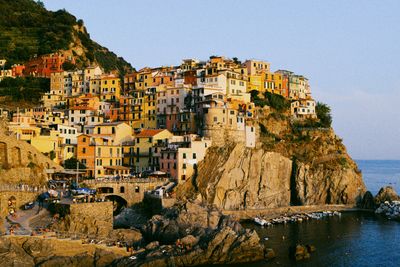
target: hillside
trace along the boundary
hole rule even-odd
[[[6,58],[8,66],[17,63],[23,63],[35,55],[41,55],[63,50],[66,55],[71,55],[75,57],[77,67],[87,66],[92,63],[96,62],[106,70],[104,71],[118,70],[122,72],[132,68],[130,64],[123,59],[91,39],[89,34],[84,26],[83,22],[63,9],[55,12],[46,10],[43,5],[32,0],[0,0],[0,59]]]

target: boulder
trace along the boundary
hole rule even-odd
[[[154,241],[146,245],[145,249],[148,250],[153,250],[159,247],[159,243],[158,241]]]
[[[264,251],[264,258],[267,260],[271,260],[276,257],[276,255],[275,251],[271,248],[265,248]]]
[[[185,237],[181,239],[181,243],[185,246],[195,247],[194,246],[199,242],[199,238],[195,237],[192,235],[189,235],[185,236]]]
[[[359,208],[366,209],[370,209],[372,210],[376,208],[376,206],[374,198],[371,192],[369,191],[367,191],[364,195],[360,203],[358,204]]]
[[[133,244],[141,241],[143,237],[140,231],[136,229],[116,229],[118,230],[113,230],[110,234],[110,238],[116,240],[122,241],[127,243],[131,245]]]
[[[375,197],[375,203],[378,205],[385,202],[385,201],[389,201],[390,202],[400,200],[400,198],[392,186],[387,186],[382,188],[381,188],[378,193]]]
[[[306,246],[298,244],[294,248],[290,248],[290,252],[291,256],[292,257],[297,261],[298,261],[310,258],[310,255],[308,251]]]

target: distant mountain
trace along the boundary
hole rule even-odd
[[[78,20],[72,15],[65,10],[61,10],[54,12],[46,10],[42,3],[31,0],[0,0],[0,59],[4,58],[8,60],[8,65],[25,62],[35,55],[42,55],[60,51],[75,58],[77,67],[83,67],[93,63],[98,63],[105,71],[118,70],[123,73],[127,70],[133,67],[123,59],[91,39],[89,34],[86,29],[82,20]]]

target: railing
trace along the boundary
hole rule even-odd
[[[92,185],[106,183],[142,183],[167,182],[171,180],[168,178],[122,178],[118,179],[114,177],[115,178],[101,178],[85,180],[83,182],[88,185]]]
[[[35,192],[39,193],[47,191],[49,189],[45,186],[32,186],[23,184],[19,185],[11,184],[1,184],[0,187],[0,192]]]

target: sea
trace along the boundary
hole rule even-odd
[[[244,227],[255,229],[266,247],[273,248],[276,253],[277,257],[269,262],[263,261],[255,263],[235,265],[252,267],[271,266],[358,266],[400,266],[400,222],[388,220],[369,212],[343,212],[341,216],[328,217],[320,220],[310,220],[300,223],[291,223],[267,227],[260,227],[251,222],[244,223]],[[400,161],[357,160],[357,164],[362,172],[367,189],[375,195],[381,187],[388,185],[393,186],[399,194],[400,190]],[[296,262],[289,257],[289,248],[298,244],[308,244],[316,246],[316,251],[312,253],[310,259]]]

